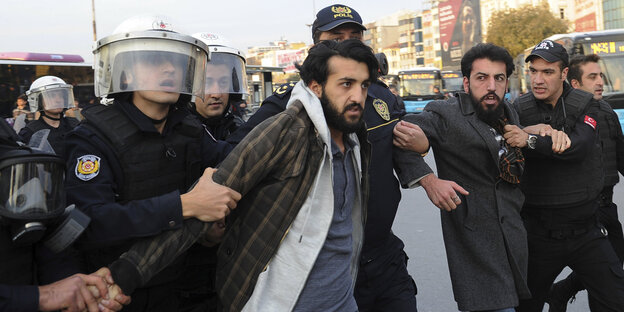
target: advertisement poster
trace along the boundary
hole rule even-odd
[[[444,69],[458,69],[460,66],[460,60],[464,53],[473,46],[482,41],[481,30],[480,5],[479,0],[448,0],[439,3],[438,7],[439,11],[439,21],[440,39],[442,58],[442,65]]]

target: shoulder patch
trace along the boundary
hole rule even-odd
[[[584,119],[584,123],[590,126],[595,130],[596,130],[597,123],[596,120],[591,117],[587,115],[585,115]]]
[[[77,159],[77,162],[75,170],[75,174],[78,179],[85,181],[89,181],[95,177],[99,174],[100,164],[100,157],[93,155],[83,155]]]
[[[390,119],[390,114],[388,106],[386,102],[380,99],[374,99],[373,101],[373,105],[376,111],[384,120],[389,121]]]
[[[281,98],[290,93],[296,84],[295,82],[290,82],[288,83],[283,84],[279,87],[278,87],[274,93],[274,95],[279,97]]]

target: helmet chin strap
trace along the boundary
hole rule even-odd
[[[60,121],[62,119],[62,115],[60,114],[59,118],[53,117],[45,113],[45,111],[41,111],[41,115],[49,119],[56,121]]]

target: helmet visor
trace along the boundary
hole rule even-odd
[[[96,59],[95,92],[97,96],[126,92],[143,91],[159,91],[199,96],[203,96],[203,75],[207,58],[206,52],[187,42],[152,38],[135,38],[131,40],[124,40],[112,42],[99,48],[95,53]]]
[[[233,94],[248,94],[247,87],[247,78],[245,68],[245,64],[243,58],[234,54],[224,53],[212,52],[210,61],[208,63],[206,68],[205,87],[205,95],[226,93]]]
[[[23,158],[3,161],[0,168],[0,215],[14,219],[45,219],[49,217],[58,215],[64,211],[65,205],[65,198],[63,186],[64,172],[64,163],[56,157],[38,158],[34,157]]]
[[[52,110],[59,110],[71,108],[75,106],[74,101],[73,86],[66,84],[60,85],[49,85],[27,92],[29,99],[34,105],[29,106],[32,112],[43,110],[47,111]]]

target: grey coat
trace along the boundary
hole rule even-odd
[[[429,103],[421,114],[409,115],[403,119],[419,125],[427,136],[433,149],[439,178],[454,181],[471,193],[467,196],[459,195],[462,202],[453,212],[441,211],[441,222],[455,299],[460,310],[487,310],[518,306],[519,300],[530,296],[526,281],[528,256],[527,237],[520,214],[524,197],[519,187],[503,181],[499,178],[498,153],[500,147],[487,124],[479,120],[472,105],[470,96],[462,93],[459,98],[452,98],[447,101],[436,101]],[[518,115],[505,103],[505,108],[511,124],[518,124]]]

